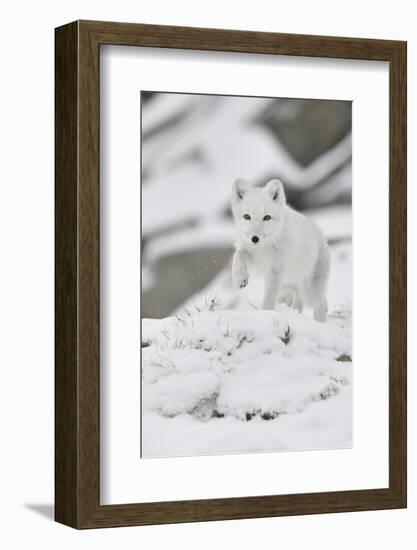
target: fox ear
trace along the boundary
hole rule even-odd
[[[264,190],[271,198],[271,199],[279,204],[285,204],[285,194],[282,182],[278,179],[274,179],[265,184]]]
[[[237,199],[242,200],[249,188],[249,183],[245,180],[241,178],[239,178],[234,182],[233,187],[233,194]]]

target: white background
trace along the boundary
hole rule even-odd
[[[1,155],[0,170],[1,277],[0,292],[0,364],[2,369],[0,502],[2,523],[0,543],[11,549],[27,546],[48,548],[135,547],[208,548],[231,545],[243,548],[284,545],[290,548],[352,549],[370,544],[381,549],[415,548],[415,521],[417,510],[416,447],[417,439],[417,378],[414,371],[417,360],[417,339],[409,338],[409,509],[405,510],[168,526],[77,532],[51,522],[53,494],[53,89],[53,27],[78,18],[187,25],[409,40],[409,252],[409,330],[412,335],[417,329],[417,298],[415,286],[417,262],[417,170],[415,151],[417,147],[417,25],[412,2],[352,2],[341,4],[322,0],[280,4],[261,0],[247,4],[214,0],[135,3],[124,0],[113,2],[93,0],[52,3],[17,2],[2,5],[0,116]]]
[[[388,119],[388,68],[386,63],[342,60],[328,60],[236,54],[182,52],[157,49],[136,49],[120,47],[104,47],[101,52],[101,252],[101,417],[102,481],[101,499],[103,504],[207,498],[216,498],[388,487]],[[138,370],[140,362],[138,339],[139,331],[140,199],[139,172],[139,89],[273,96],[353,100],[353,346],[354,371],[353,408],[353,449],[279,453],[250,453],[213,458],[209,456],[139,460],[140,427]],[[369,224],[369,205],[375,205],[375,185],[370,182],[378,182],[378,205]],[[372,264],[369,260],[369,249],[373,249]]]

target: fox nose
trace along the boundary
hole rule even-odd
[[[253,236],[251,240],[252,240],[252,242],[256,244],[257,243],[259,242],[259,237],[257,236]]]

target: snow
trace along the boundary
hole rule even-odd
[[[144,457],[264,451],[350,447],[352,438],[351,413],[351,386],[352,378],[350,318],[336,318],[325,324],[319,323],[306,314],[300,314],[282,304],[276,312],[222,310],[219,303],[212,299],[200,308],[186,311],[180,316],[159,320],[143,320],[142,339],[148,345],[142,349],[142,425],[143,429],[142,450]]]
[[[282,451],[346,448],[351,446],[351,387],[349,385],[330,399],[315,402],[313,406],[297,414],[283,415],[273,420],[266,421],[257,416],[247,423],[230,416],[212,419],[208,422],[203,422],[191,415],[185,414],[170,418],[164,417],[156,413],[145,413],[143,421],[143,458],[158,457],[183,456]]]

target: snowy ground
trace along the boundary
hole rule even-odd
[[[260,297],[259,280],[254,279],[246,291],[234,291],[219,280],[219,291],[216,297],[201,296],[175,316],[160,320],[144,319],[142,323],[142,342],[145,346],[142,351],[142,455],[146,457],[305,449],[346,448],[352,445],[352,410],[351,287],[351,243],[332,247],[333,268],[329,296],[331,314],[326,324],[316,322],[308,311],[300,314],[281,304],[274,313],[256,309]],[[224,305],[233,302],[233,309],[224,309]]]

